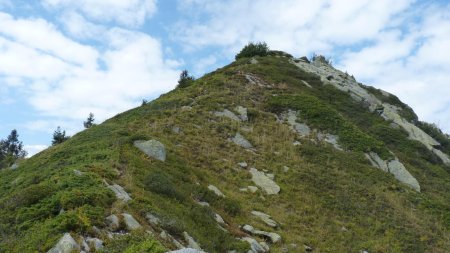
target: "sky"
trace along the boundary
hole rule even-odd
[[[376,0],[151,0],[0,0],[0,139],[4,139],[13,129],[17,129],[27,151],[32,155],[50,145],[53,133],[59,125],[71,136],[83,129],[83,122],[90,112],[94,113],[97,124],[123,111],[140,105],[143,99],[151,100],[175,88],[180,73],[184,68],[197,77],[230,63],[243,46],[250,42],[266,42],[271,49],[285,51],[297,57],[321,54],[331,58],[335,67],[354,75],[358,81],[391,92],[413,108],[421,120],[436,124],[450,134],[450,2],[446,0]]]

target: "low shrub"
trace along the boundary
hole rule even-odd
[[[177,190],[174,184],[167,175],[162,172],[157,171],[151,173],[145,177],[144,182],[144,187],[145,189],[164,196],[177,199],[178,200],[183,200],[184,196]]]
[[[267,56],[269,52],[269,48],[265,42],[254,43],[250,42],[252,43],[247,44],[235,57],[236,60],[246,57],[263,56]]]

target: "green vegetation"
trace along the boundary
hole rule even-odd
[[[445,153],[449,155],[450,155],[450,137],[441,131],[436,125],[437,124],[431,124],[426,122],[420,121],[416,121],[416,125],[437,141],[440,143],[439,149]]]
[[[193,81],[196,79],[192,76],[190,76],[187,70],[183,70],[180,75],[180,79],[179,77],[177,88],[185,88],[193,84]],[[147,103],[143,103],[144,106]]]
[[[236,60],[243,58],[245,58],[257,56],[265,56],[269,54],[269,48],[265,42],[253,43],[252,42],[244,46],[244,47],[235,57]]]
[[[11,166],[14,162],[25,157],[28,153],[23,149],[23,145],[21,141],[19,141],[19,136],[17,132],[14,128],[5,140],[0,140],[0,169]]]
[[[70,138],[70,136],[67,136],[65,130],[62,130],[59,125],[53,134],[52,145],[55,145],[60,144],[64,142]]]
[[[357,252],[364,250],[371,252],[446,252],[450,245],[450,179],[449,170],[422,144],[408,139],[404,130],[394,128],[377,114],[369,112],[364,105],[351,99],[349,94],[323,84],[317,76],[305,72],[290,63],[291,59],[277,53],[272,56],[255,56],[259,64],[249,64],[248,58],[241,58],[229,65],[170,92],[153,101],[118,115],[97,126],[89,128],[21,163],[17,170],[0,170],[0,252],[46,252],[67,232],[77,235],[98,237],[105,242],[104,252],[165,252],[175,246],[157,236],[164,230],[182,243],[185,230],[208,252],[249,251],[248,243],[235,239],[246,236],[239,227],[247,223],[259,229],[280,234],[283,241],[270,245],[272,252],[279,253],[292,244],[300,245],[294,252],[309,244],[316,252]],[[277,123],[273,113],[288,109],[298,110],[300,119],[316,129],[338,135],[345,152],[297,135],[285,124]],[[362,153],[371,150],[389,157],[388,150],[393,152],[421,184],[422,193],[418,193],[401,184],[391,175],[371,166]],[[144,228],[113,239],[97,234],[94,226],[101,231],[106,231],[105,216],[125,212],[132,214]],[[253,184],[249,172],[236,164],[243,161],[260,170],[273,174],[282,191],[277,195],[265,195],[262,190],[252,193],[238,190]],[[165,145],[167,156],[166,162],[151,159],[133,146],[134,140],[156,139]],[[239,105],[248,108],[249,122],[236,122],[224,117],[215,117],[212,111],[233,110]],[[104,182],[121,185],[133,198],[126,203],[118,201]],[[273,230],[250,214],[251,210],[257,210],[271,215],[281,226]],[[247,151],[227,140],[237,132],[242,133],[255,147],[255,151]],[[148,223],[145,216],[150,213],[160,218],[159,227]],[[218,196],[206,187],[211,184],[219,188],[227,197]],[[252,84],[246,79],[246,74],[258,79],[265,85]],[[213,217],[218,213],[226,223],[221,229]],[[429,133],[439,141],[438,133]],[[210,206],[202,206],[198,202],[207,202]],[[146,230],[152,231],[156,236],[149,235]],[[297,140],[301,145],[292,145]]]

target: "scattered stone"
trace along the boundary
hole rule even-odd
[[[81,243],[81,247],[82,251],[80,252],[90,252],[91,249],[90,248],[88,244],[84,238],[82,238]]]
[[[74,251],[80,251],[80,247],[78,244],[69,233],[65,233],[63,236],[53,248],[46,252],[49,253],[70,253]]]
[[[241,119],[232,112],[227,109],[225,109],[221,112],[218,111],[214,112],[214,114],[215,116],[220,117],[225,117],[235,121],[241,121]]]
[[[237,164],[242,168],[247,168],[248,164],[245,162],[241,162]]]
[[[288,172],[290,168],[286,166],[283,166],[283,172],[287,173]]]
[[[239,114],[239,116],[240,120],[244,121],[248,121],[247,108],[241,106],[237,106],[235,109]]]
[[[190,106],[182,106],[181,109],[183,111],[188,111],[192,110],[192,107]]]
[[[185,240],[188,244],[188,248],[192,248],[197,250],[202,251],[202,250],[199,244],[185,231],[183,232],[183,236]]]
[[[109,216],[105,219],[107,225],[109,229],[109,230],[114,231],[118,230],[120,227],[120,223],[119,218],[115,215],[113,214]]]
[[[251,211],[252,214],[256,216],[266,224],[271,227],[277,227],[278,225],[271,217],[271,216],[262,212],[258,211]]]
[[[297,112],[292,110],[288,110],[287,114],[283,114],[281,118],[285,119],[292,129],[298,133],[302,137],[310,135],[311,131],[311,130],[306,124],[300,123],[297,122]]]
[[[250,172],[252,176],[252,181],[258,186],[263,189],[266,193],[270,195],[274,194],[278,194],[280,190],[280,187],[271,179],[263,172],[259,171],[254,168],[250,168]]]
[[[208,204],[210,203],[199,201],[197,202],[197,203],[202,206],[207,207],[211,206]]]
[[[134,146],[135,146],[143,152],[150,157],[164,162],[166,159],[166,155],[165,146],[160,142],[156,140],[150,140],[146,141],[142,140],[138,140],[134,142]]]
[[[307,245],[304,245],[305,252],[312,252],[313,250],[313,248]]]
[[[124,221],[125,224],[128,230],[134,230],[138,229],[142,227],[135,218],[131,215],[127,213],[122,213],[122,214]]]
[[[181,128],[177,126],[173,126],[172,128],[172,132],[178,134],[181,132]]]
[[[215,213],[214,215],[214,219],[217,220],[215,221],[221,224],[225,224],[225,222],[221,216],[219,214]]]
[[[236,134],[231,140],[237,145],[247,149],[253,148],[252,144],[239,133],[236,133]]]
[[[275,176],[273,173],[266,173],[266,176],[273,180],[274,180]]]
[[[294,146],[298,146],[302,144],[298,141],[294,141],[293,144]]]
[[[307,82],[303,80],[301,80],[303,84],[309,88],[312,88],[312,86]]]
[[[255,58],[251,58],[250,63],[253,64],[258,64],[258,62]]]
[[[267,252],[264,247],[259,244],[256,240],[250,237],[245,237],[241,240],[248,242],[250,245],[251,250],[248,252],[246,253],[262,253]]]
[[[372,166],[376,167],[386,172],[393,174],[396,179],[401,182],[407,185],[416,191],[420,192],[420,186],[416,178],[414,178],[400,161],[395,156],[395,159],[390,161],[385,161],[379,157],[379,155],[373,152],[369,152],[371,153],[365,154],[369,161],[371,162]]]
[[[127,202],[132,199],[126,191],[120,185],[114,184],[112,185],[108,185],[107,187],[112,190],[115,194],[117,199],[119,199],[125,202]]]
[[[147,221],[151,224],[153,225],[157,225],[156,226],[160,224],[161,220],[156,216],[150,213],[147,213],[146,216]]]
[[[259,230],[257,230],[253,227],[252,226],[247,224],[242,227],[242,230],[248,233],[259,236],[269,239],[272,243],[276,243],[280,241],[281,240],[281,236],[277,234],[272,232],[268,232]]]
[[[175,239],[169,234],[165,231],[163,230],[160,234],[159,236],[164,240],[172,242],[175,246],[175,247],[179,249],[183,249],[185,248],[180,242]]]
[[[254,186],[249,186],[247,187],[248,189],[251,193],[256,193],[254,192],[258,191],[258,188]]]
[[[330,144],[336,149],[341,151],[343,150],[341,146],[338,143],[338,141],[339,137],[335,135],[329,134],[328,133],[324,134],[319,132],[317,135],[318,140],[320,141],[324,141]]]
[[[83,176],[84,174],[84,173],[76,169],[73,170],[73,171],[76,176]]]
[[[214,192],[217,196],[221,197],[225,197],[225,196],[217,187],[213,185],[209,185],[208,188],[210,190]]]
[[[181,249],[173,251],[167,252],[168,253],[205,253],[205,252],[200,250],[189,248],[184,248],[182,249]]]
[[[88,237],[86,240],[87,244],[91,246],[89,247],[93,247],[96,251],[98,251],[102,250],[104,246],[103,245],[103,241],[97,238],[92,238]]]
[[[10,169],[15,170],[19,168],[19,165],[16,163],[15,163],[11,165]]]
[[[370,253],[366,250],[361,250],[360,253]]]
[[[268,253],[270,250],[270,248],[268,244],[264,241],[260,242],[260,244]]]

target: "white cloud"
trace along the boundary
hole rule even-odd
[[[45,149],[49,148],[48,147],[47,145],[42,145],[36,144],[38,145],[24,145],[24,151],[25,149],[28,153],[27,156],[28,158],[31,157]]]
[[[42,3],[47,7],[81,12],[89,18],[101,22],[107,22],[114,21],[127,26],[135,26],[142,25],[147,18],[152,16],[157,11],[156,0],[126,0],[128,1],[120,0],[42,0]]]
[[[81,39],[89,39],[100,40],[103,38],[98,35],[104,34],[107,29],[105,26],[100,25],[90,22],[84,18],[84,16],[76,12],[66,12],[62,15],[61,20],[65,29],[68,33],[76,38]]]

